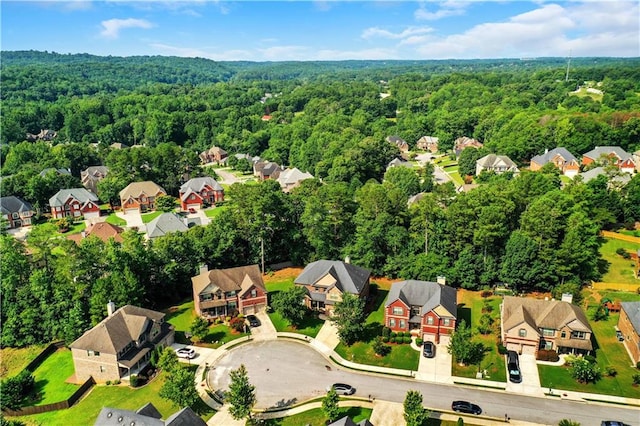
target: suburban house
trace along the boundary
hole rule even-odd
[[[545,153],[540,155],[535,156],[531,159],[530,170],[535,171],[539,170],[546,164],[551,163],[555,165],[555,167],[559,169],[563,175],[573,178],[580,172],[580,164],[576,158],[566,149],[562,147],[558,147],[551,150],[545,150]]]
[[[0,211],[2,216],[7,222],[6,226],[10,229],[31,225],[32,224],[31,220],[35,212],[31,204],[15,196],[0,197]]]
[[[98,182],[106,177],[109,171],[108,167],[104,166],[90,166],[85,170],[81,171],[80,177],[82,185],[89,190],[97,194],[97,186]]]
[[[417,149],[428,151],[432,153],[437,153],[438,149],[439,138],[431,136],[423,136],[417,141],[416,145]]]
[[[500,174],[507,172],[512,172],[515,174],[519,173],[519,170],[515,163],[508,157],[504,155],[489,154],[476,161],[476,176],[485,171]]]
[[[215,202],[224,201],[224,189],[214,178],[205,177],[192,178],[181,186],[179,190],[179,194],[181,205],[181,210],[186,211],[192,209],[199,210],[203,205],[208,206],[215,205]]]
[[[604,167],[599,166],[583,172],[578,175],[582,177],[582,182],[586,183],[602,175],[606,175],[609,182],[609,186],[616,186],[620,187],[625,185],[631,180],[632,176],[629,173],[615,174],[612,176],[608,174]]]
[[[621,309],[617,327],[618,327],[624,338],[624,344],[632,359],[634,364],[640,362],[640,301],[636,302],[621,302]]]
[[[204,151],[199,154],[200,159],[203,164],[211,163],[214,162],[219,164],[225,161],[228,156],[227,152],[221,148],[216,146],[212,146],[209,150]]]
[[[49,201],[52,216],[56,219],[66,217],[78,218],[82,216],[86,219],[95,218],[99,217],[100,213],[99,201],[97,196],[85,188],[75,188],[71,189],[63,189],[57,192]]]
[[[273,162],[267,161],[256,161],[253,166],[254,172],[254,176],[258,177],[261,180],[273,179],[277,179],[282,171],[281,167],[277,164]]]
[[[440,283],[414,280],[408,280],[392,284],[385,305],[385,326],[394,331],[415,331],[420,338],[439,343],[444,336],[448,340],[449,335],[455,330],[457,314],[457,289]]]
[[[200,224],[199,218],[190,219],[184,218],[173,212],[166,212],[159,215],[146,225],[146,235],[148,239],[151,239],[163,236],[170,233],[187,231],[189,228],[195,224]]]
[[[474,148],[479,148],[484,147],[482,143],[475,139],[464,136],[459,138],[454,141],[454,151],[457,157],[464,149],[469,147]]]
[[[113,142],[109,147],[112,149],[124,149],[129,148],[129,146],[125,144],[117,142]]]
[[[94,426],[124,426],[122,425],[134,426],[205,426],[206,422],[199,417],[190,407],[186,407],[168,417],[166,420],[162,420],[162,416],[155,406],[151,403],[147,403],[142,407],[135,411],[121,409],[108,407],[103,407],[95,421]]]
[[[119,193],[122,211],[126,214],[132,212],[144,212],[155,209],[155,201],[158,196],[167,195],[166,191],[162,187],[151,181],[143,181],[141,182],[134,182],[129,184]]]
[[[26,133],[26,140],[30,142],[41,140],[46,141],[51,141],[57,137],[57,132],[53,130],[49,129],[41,129],[41,130],[38,134]]]
[[[623,172],[634,174],[636,166],[631,155],[618,146],[604,146],[602,147],[597,147],[583,155],[582,160],[582,164],[586,166],[593,163],[600,163],[602,159],[608,157],[611,161],[612,164]]]
[[[392,144],[397,146],[401,153],[402,152],[408,152],[409,150],[409,146],[407,142],[398,136],[387,136],[386,141]]]
[[[387,168],[387,170],[394,167],[404,167],[413,168],[413,164],[412,163],[401,158],[396,157],[388,163],[386,170]]]
[[[209,271],[206,266],[202,267],[200,274],[191,278],[194,298],[195,313],[206,318],[224,317],[233,315],[238,312],[242,314],[253,314],[267,307],[267,291],[264,285],[259,267],[256,263],[252,265],[223,269],[216,269]]]
[[[68,236],[67,238],[79,244],[81,240],[90,236],[94,236],[107,243],[112,237],[117,242],[124,242],[121,235],[124,231],[124,229],[118,226],[105,222],[98,222],[87,226],[87,228],[79,234],[73,234]]]
[[[299,276],[295,279],[294,284],[305,288],[307,293],[305,297],[305,304],[308,308],[332,315],[335,303],[340,302],[344,293],[350,293],[364,299],[369,296],[370,271],[360,267],[341,261],[319,260],[307,265]]]
[[[559,353],[590,353],[593,349],[591,341],[592,330],[585,314],[579,307],[571,303],[571,297],[563,297],[563,301],[553,300],[544,300],[529,298],[505,296],[501,305],[501,333],[503,344],[508,350],[513,350],[523,354],[537,355],[538,350],[554,350]]]
[[[373,425],[368,419],[364,419],[357,423],[354,421],[348,416],[345,416],[327,425],[330,426],[373,426]]]
[[[157,346],[166,347],[174,343],[174,328],[164,321],[165,314],[155,311],[130,305],[126,305],[116,310],[113,302],[108,303],[108,316],[94,327],[86,332],[70,345],[74,364],[76,381],[83,382],[91,376],[97,382],[104,382],[108,380],[128,379],[132,374],[136,374],[146,366],[152,352]]]
[[[313,179],[315,177],[307,172],[303,172],[296,168],[290,168],[281,172],[277,180],[284,192],[289,192],[294,188],[300,185],[303,180],[309,179]]]
[[[39,172],[39,177],[44,177],[51,173],[56,174],[60,176],[71,176],[71,172],[67,169],[61,168],[46,168]]]

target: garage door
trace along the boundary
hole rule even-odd
[[[84,214],[85,219],[87,219],[96,218],[100,216],[100,212],[99,211],[97,212],[88,212]]]
[[[243,309],[243,313],[244,315],[255,314],[256,312],[255,305],[251,305],[251,306],[246,307]]]
[[[130,213],[139,213],[139,210],[136,208],[132,208],[128,209],[125,209],[124,212],[125,214]]]
[[[535,357],[535,346],[527,345],[523,345],[521,354],[534,355]]]
[[[192,209],[199,210],[200,208],[200,204],[196,203],[197,204],[187,204],[187,211],[188,209]]]

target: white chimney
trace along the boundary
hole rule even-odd
[[[349,264],[350,264],[350,257],[348,256],[346,256],[344,262],[344,263]]]
[[[441,285],[446,285],[446,277],[444,276],[437,276],[437,280],[436,282]]]
[[[573,295],[572,293],[563,293],[561,299],[561,301],[569,303],[572,303]]]
[[[208,272],[208,265],[206,264],[201,264],[199,268],[201,274]]]
[[[112,316],[116,309],[116,306],[114,302],[110,301],[109,301],[107,305],[108,316]]]

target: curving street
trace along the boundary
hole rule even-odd
[[[511,419],[546,424],[557,424],[561,419],[570,418],[584,425],[599,425],[601,420],[610,419],[620,420],[631,425],[640,425],[640,410],[596,403],[577,402],[546,397],[534,397],[476,388],[421,382],[415,380],[347,370],[331,363],[306,343],[282,339],[247,343],[234,348],[221,358],[209,372],[209,383],[216,389],[227,389],[230,370],[238,368],[243,363],[247,369],[251,383],[256,387],[257,408],[279,407],[298,403],[324,394],[326,386],[335,382],[345,382],[357,388],[356,396],[366,398],[370,395],[377,399],[401,403],[407,391],[412,389],[422,392],[425,406],[438,410],[450,410],[451,402],[457,399],[465,399],[478,404],[484,409],[483,415],[502,419],[506,413]]]

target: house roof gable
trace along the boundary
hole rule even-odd
[[[640,302],[621,302],[621,309],[625,312],[637,334],[640,335]]]
[[[166,192],[163,188],[152,181],[142,181],[140,182],[133,182],[128,185],[122,190],[120,191],[119,195],[121,199],[133,198],[137,198],[144,194],[148,196],[154,196],[159,193],[166,194]]]
[[[31,204],[25,201],[20,198],[13,196],[0,197],[0,210],[2,214],[20,213],[25,212],[33,211],[33,208]]]
[[[414,280],[408,280],[392,284],[385,306],[388,306],[396,300],[400,299],[408,306],[421,306],[421,310],[420,314],[423,315],[431,311],[436,311],[435,313],[440,316],[448,316],[456,318],[457,306],[457,294],[455,288],[433,282]]]
[[[84,205],[90,202],[97,203],[99,200],[97,196],[90,191],[85,188],[73,188],[71,189],[63,189],[59,191],[53,196],[50,198],[49,202],[50,206],[55,207],[60,207],[66,204],[71,197]]]
[[[225,292],[232,291],[242,291],[244,282],[246,286],[247,276],[253,286],[259,287],[262,291],[266,292],[266,290],[258,264],[250,265],[224,269],[215,269],[210,271],[206,271],[196,276],[192,277],[192,285],[194,290],[194,294],[200,294],[211,285],[216,287]]]
[[[295,280],[295,284],[308,285],[312,285],[329,273],[337,280],[336,284],[341,291],[353,294],[360,294],[368,282],[370,275],[370,271],[354,265],[340,261],[318,260],[307,265],[299,276]]]

